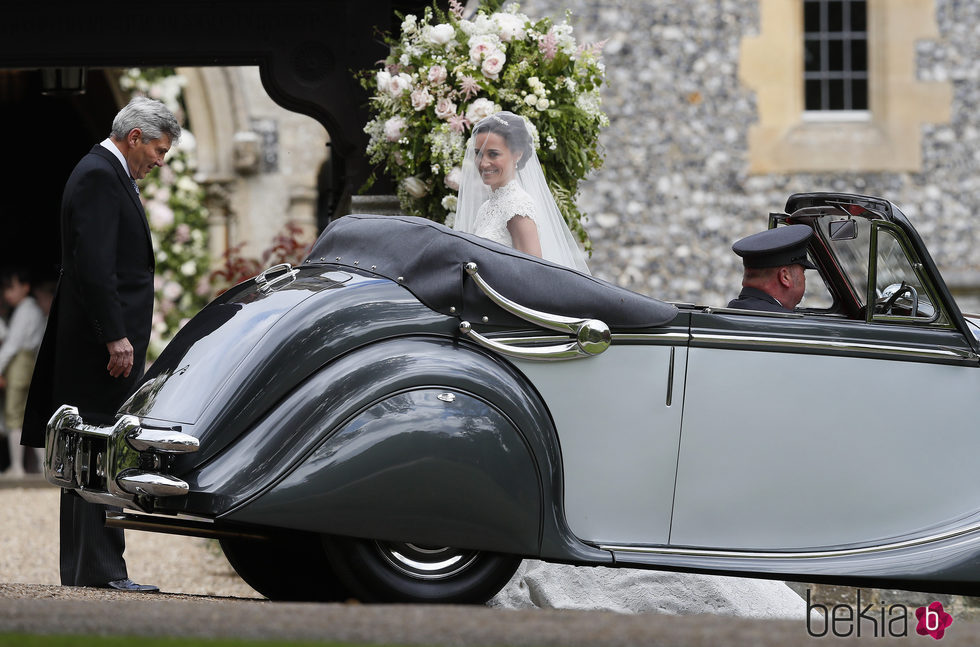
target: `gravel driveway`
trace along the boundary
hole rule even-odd
[[[879,644],[882,639],[869,636],[841,638],[809,636],[802,621],[737,618],[714,615],[675,616],[651,613],[629,615],[611,612],[546,609],[517,610],[481,607],[448,606],[272,603],[261,598],[233,572],[213,540],[127,530],[126,557],[132,579],[158,585],[164,593],[144,595],[58,585],[58,489],[36,482],[27,487],[0,483],[0,633],[68,633],[158,636],[187,636],[268,639],[332,640],[368,643],[479,646],[525,645],[552,646],[730,646],[752,645]],[[980,623],[960,616],[944,637],[941,645],[980,645]],[[932,640],[915,635],[913,625],[908,641]]]

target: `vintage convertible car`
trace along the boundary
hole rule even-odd
[[[916,231],[894,203],[847,193],[794,194],[768,226],[802,222],[815,230],[809,251],[820,272],[808,281],[812,305],[790,315],[661,302],[431,222],[410,217],[351,215],[330,224],[301,267],[274,266],[212,301],[175,337],[110,427],[88,425],[68,402],[49,421],[46,451],[46,479],[85,498],[130,509],[106,519],[113,526],[215,537],[238,573],[259,592],[274,599],[485,602],[508,581],[522,557],[574,564],[674,570],[976,594],[980,578],[980,439],[971,403],[980,389],[978,327],[961,313]]]

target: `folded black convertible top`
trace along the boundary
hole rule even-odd
[[[526,307],[553,314],[575,317],[600,319],[612,328],[643,328],[663,325],[675,318],[677,310],[673,305],[632,292],[596,278],[537,258],[477,236],[455,231],[443,225],[418,217],[355,214],[342,217],[329,225],[315,243],[307,261],[345,265],[373,272],[401,283],[428,307],[441,313],[478,323],[486,316],[491,325],[514,325],[520,321],[496,306],[480,291],[462,268],[469,262],[477,263],[480,275],[503,296]]]

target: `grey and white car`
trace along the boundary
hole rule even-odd
[[[255,589],[273,599],[341,599],[354,596],[366,601],[483,602],[505,585],[522,557],[576,564],[718,573],[974,594],[980,577],[980,445],[974,396],[980,392],[978,326],[961,313],[918,234],[896,205],[873,196],[817,193],[794,195],[768,225],[806,224],[815,230],[808,250],[822,281],[811,273],[809,307],[787,315],[658,301],[431,222],[409,217],[350,215],[330,225],[301,267],[275,266],[214,300],[175,337],[110,428],[87,424],[69,402],[50,420],[45,469],[49,481],[87,498],[129,508],[106,522],[120,527],[218,537],[231,564]]]

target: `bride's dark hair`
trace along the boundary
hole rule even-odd
[[[482,119],[473,129],[473,138],[482,133],[493,133],[501,136],[512,153],[520,154],[517,164],[517,169],[522,169],[532,155],[532,139],[523,118],[510,112],[499,112]]]

